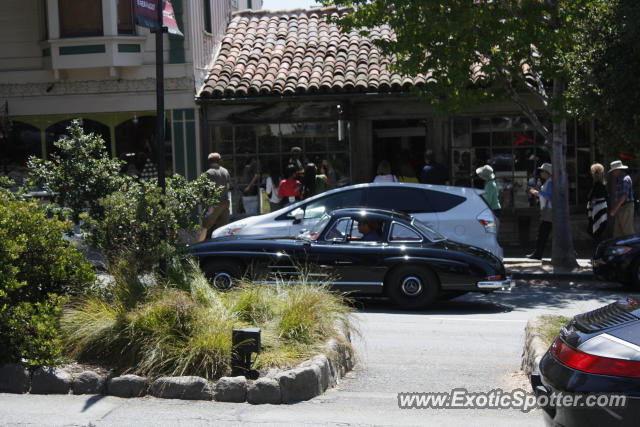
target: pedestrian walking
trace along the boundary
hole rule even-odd
[[[446,185],[448,178],[448,169],[443,165],[439,163],[435,160],[435,156],[432,150],[426,150],[424,157],[425,165],[419,173],[419,182],[425,184]]]
[[[537,237],[536,248],[534,252],[525,256],[528,258],[541,260],[543,256],[547,241],[552,229],[552,165],[549,163],[543,163],[538,169],[544,182],[540,190],[532,188],[529,191],[531,195],[538,198],[540,206],[540,220]]]
[[[270,165],[268,174],[265,181],[265,191],[267,195],[269,203],[270,209],[270,213],[280,209],[281,199],[278,194],[278,185],[280,181],[280,176],[277,164]]]
[[[499,216],[501,211],[501,205],[499,200],[499,196],[493,168],[489,165],[484,165],[484,166],[477,168],[475,172],[485,183],[482,196],[485,200],[496,216]]]
[[[373,182],[375,183],[394,182],[398,182],[398,178],[393,174],[391,172],[391,167],[389,161],[383,159],[378,165],[377,170],[377,174],[374,178]]]
[[[287,178],[281,181],[278,188],[278,194],[282,201],[282,205],[285,206],[296,202],[296,200],[300,197],[301,185],[300,181],[296,179],[298,171],[297,166],[291,164],[287,166],[286,173]]]
[[[259,208],[259,195],[260,176],[258,163],[254,156],[249,152],[245,152],[245,163],[243,167],[242,178],[243,185],[242,192],[242,204],[245,214],[252,215],[258,214]]]
[[[315,164],[310,162],[305,166],[303,178],[302,183],[302,188],[301,193],[302,199],[308,198],[326,191],[328,181],[326,175],[318,174],[317,169]]]
[[[205,240],[209,234],[209,230],[212,230],[227,224],[229,220],[229,202],[228,193],[230,185],[230,175],[227,169],[220,165],[221,157],[219,153],[215,152],[208,155],[209,168],[206,172],[210,180],[214,182],[217,186],[221,187],[221,192],[219,198],[219,202],[214,206],[207,206],[204,211],[202,221],[202,226],[197,241],[200,242]]]
[[[605,168],[601,163],[596,163],[591,166],[590,171],[593,180],[593,184],[588,196],[587,206],[588,226],[588,231],[597,243],[607,236],[606,235],[608,220],[608,216],[607,212],[608,208],[607,198],[608,198],[605,182]]]
[[[626,171],[629,167],[625,165],[619,159],[610,163],[610,167],[609,174],[616,178],[615,192],[609,214],[613,221],[613,237],[617,237],[621,236],[635,234],[633,221],[634,215],[634,197],[631,178]]]

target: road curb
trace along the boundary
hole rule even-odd
[[[540,316],[529,320],[525,328],[524,344],[521,359],[521,368],[524,373],[528,375],[539,371],[539,365],[540,361],[548,349],[539,333],[540,328],[546,316]]]
[[[348,331],[339,339],[331,338],[326,342],[322,353],[315,355],[289,370],[270,370],[267,375],[255,381],[240,377],[222,377],[216,383],[196,376],[162,377],[154,379],[130,375],[107,378],[92,371],[83,371],[84,376],[74,375],[58,368],[42,368],[30,375],[25,369],[13,364],[0,366],[0,392],[5,392],[18,394],[31,393],[67,394],[83,386],[87,375],[97,378],[101,392],[96,393],[126,398],[141,397],[149,394],[158,398],[200,400],[212,400],[228,402],[248,402],[252,404],[288,404],[311,399],[325,392],[328,388],[335,387],[343,376],[353,368],[355,361]],[[49,387],[44,391],[34,389],[44,371],[55,371],[66,380],[64,387]],[[233,389],[230,393],[230,381]]]

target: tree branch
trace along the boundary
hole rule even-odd
[[[548,141],[552,142],[552,134],[549,130],[540,120],[538,116],[532,108],[527,104],[518,91],[514,88],[506,71],[501,67],[497,67],[497,70],[507,91],[510,95],[512,99],[521,109],[525,115],[531,122],[539,133]]]

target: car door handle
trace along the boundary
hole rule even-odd
[[[339,265],[350,265],[354,263],[352,261],[340,260],[336,260],[334,263],[334,264]]]

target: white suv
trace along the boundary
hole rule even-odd
[[[497,240],[498,220],[481,196],[483,191],[472,188],[403,183],[372,183],[354,185],[331,190],[288,206],[277,211],[262,215],[244,218],[219,228],[212,233],[212,238],[227,235],[268,235],[276,237],[296,236],[302,231],[310,229],[325,212],[344,207],[363,207],[402,211],[413,216],[451,240],[464,243],[484,249],[502,259],[503,251]]]

